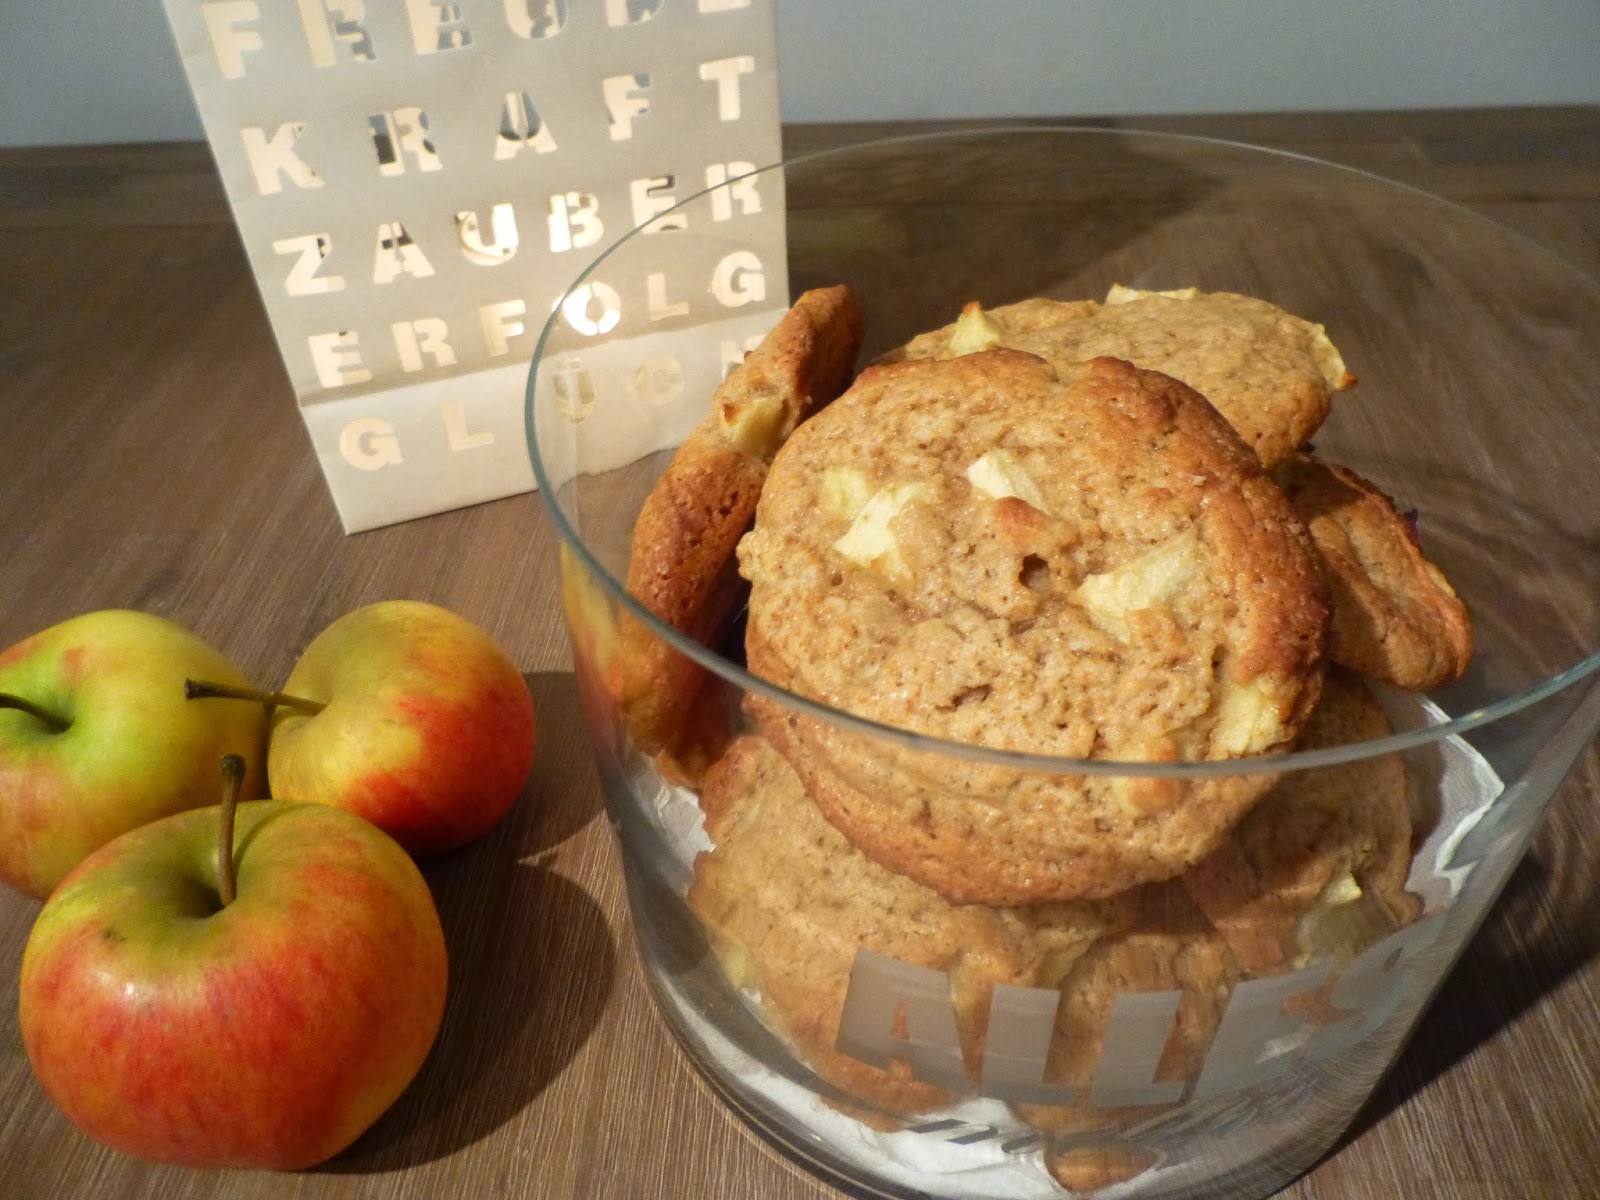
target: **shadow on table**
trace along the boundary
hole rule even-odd
[[[599,791],[572,674],[549,672],[528,676],[540,722],[536,767],[520,801],[497,830],[465,849],[423,865],[437,902],[450,955],[449,990],[443,1022],[432,1052],[406,1093],[350,1149],[319,1169],[331,1173],[365,1173],[403,1168],[444,1157],[478,1141],[512,1119],[562,1071],[590,1036],[610,996],[617,960],[616,938],[602,908],[581,886],[551,870],[552,848],[582,830],[600,809]]]
[[[1600,865],[1593,852],[1586,811],[1600,787],[1600,751],[1591,748],[1576,768],[1562,804],[1559,800],[1485,921],[1426,1010],[1404,1052],[1332,1152],[1336,1154],[1529,1011],[1600,954],[1600,928],[1588,916],[1600,910]]]
[[[1459,714],[1520,689],[1574,662],[1582,647],[1600,644],[1600,607],[1595,591],[1600,534],[1591,506],[1531,503],[1479,476],[1380,450],[1357,466],[1390,486],[1407,485],[1418,508],[1423,548],[1454,582],[1473,615],[1476,647],[1473,666],[1461,682],[1435,694],[1450,712]],[[1480,1048],[1600,956],[1600,928],[1591,917],[1600,910],[1600,859],[1593,849],[1600,823],[1594,816],[1594,797],[1600,793],[1600,750],[1593,743],[1578,760],[1496,903],[1420,1019],[1409,1044],[1333,1152],[1355,1140]],[[1512,761],[1530,751],[1517,743],[1549,730],[1539,715],[1553,700],[1501,721],[1493,740],[1511,747]]]

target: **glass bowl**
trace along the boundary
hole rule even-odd
[[[1472,212],[1388,180],[1303,157],[1210,139],[1090,128],[1029,126],[915,136],[856,145],[776,163],[684,201],[596,258],[554,306],[529,372],[528,429],[537,488],[562,541],[564,600],[585,711],[621,852],[640,955],[664,1018],[707,1081],[770,1144],[832,1181],[887,1197],[1264,1196],[1325,1154],[1371,1093],[1516,864],[1557,787],[1600,726],[1600,565],[1590,530],[1600,418],[1600,287],[1545,250]],[[1407,511],[1422,546],[1472,614],[1474,656],[1460,679],[1427,693],[1370,686],[1388,721],[1378,736],[1246,760],[1151,763],[1056,757],[891,727],[789,691],[745,669],[739,595],[694,638],[662,622],[625,589],[635,518],[720,381],[804,289],[851,286],[866,317],[862,364],[953,320],[966,302],[1099,298],[1112,286],[1246,293],[1324,326],[1358,380],[1315,434],[1315,453],[1358,471]],[[1273,797],[1335,795],[1345,825],[1400,789],[1400,903],[1346,865],[1323,873],[1310,899],[1272,892],[1273,864],[1218,903],[1190,869],[1091,901],[954,893],[884,857],[896,829],[870,837],[815,798],[839,777],[873,801],[953,787],[997,812],[1063,788],[1070,797],[1154,786],[1192,797],[1246,785],[1259,797],[1229,835],[1234,867],[1250,859],[1240,831]],[[657,663],[688,711],[664,740],[619,695],[618,672],[640,654]]]

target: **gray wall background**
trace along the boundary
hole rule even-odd
[[[886,119],[1398,108],[1600,102],[1600,0],[780,0],[777,19],[783,118],[794,123]],[[198,139],[203,135],[159,1],[48,3],[0,0],[0,145],[80,144]]]

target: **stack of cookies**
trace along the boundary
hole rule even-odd
[[[749,693],[738,729],[707,720],[694,670],[639,630],[612,662],[613,693],[639,744],[698,791],[712,848],[699,857],[688,899],[726,971],[814,1069],[871,1120],[940,1108],[956,1094],[896,1062],[868,1065],[836,1047],[851,969],[860,949],[948,974],[967,1081],[976,1088],[994,985],[1060,989],[1048,1082],[1087,1084],[1117,993],[1176,989],[1184,995],[1157,1078],[1190,1079],[1235,982],[1349,954],[1419,915],[1405,886],[1414,838],[1405,768],[1392,757],[1288,774],[1272,771],[1271,755],[1385,737],[1390,727],[1365,680],[1424,690],[1460,676],[1472,649],[1466,612],[1404,518],[1375,486],[1306,448],[1339,391],[1354,382],[1322,328],[1250,296],[1113,289],[1103,302],[1037,299],[987,311],[977,306],[851,377],[863,324],[847,288],[806,294],[724,387],[640,515],[630,587],[661,618],[704,640],[746,600],[745,652],[751,673],[851,719]],[[1175,778],[1110,767],[1065,775],[1045,758],[1110,763],[1228,762],[1238,769]],[[1067,1141],[1046,1160],[1064,1186],[1088,1188],[1119,1170]],[[1050,1135],[1080,1135],[1116,1113],[1025,1105],[1019,1115]]]

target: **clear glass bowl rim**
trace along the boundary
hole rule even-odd
[[[524,408],[526,435],[537,492],[562,542],[618,606],[663,642],[728,683],[850,732],[884,740],[904,748],[1024,771],[1071,775],[1113,775],[1188,779],[1319,768],[1416,748],[1483,727],[1551,698],[1600,670],[1600,650],[1594,650],[1569,666],[1517,692],[1448,719],[1386,737],[1312,751],[1273,753],[1249,758],[1165,763],[1059,757],[954,741],[883,724],[776,686],[681,633],[646,609],[593,554],[560,507],[540,450],[535,417],[537,371],[566,298],[585,284],[604,262],[638,236],[641,224],[615,240],[596,256],[561,294],[541,330],[529,366]],[[912,143],[1026,136],[1070,135],[1185,144],[1272,158],[1408,194],[1469,223],[1521,244],[1522,253],[1539,256],[1600,296],[1600,283],[1530,237],[1451,200],[1379,174],[1297,152],[1209,136],[1117,126],[1014,122],[913,133],[855,142],[778,160],[736,177],[758,176],[804,164]],[[657,221],[690,208],[717,188],[699,190],[650,220]]]

